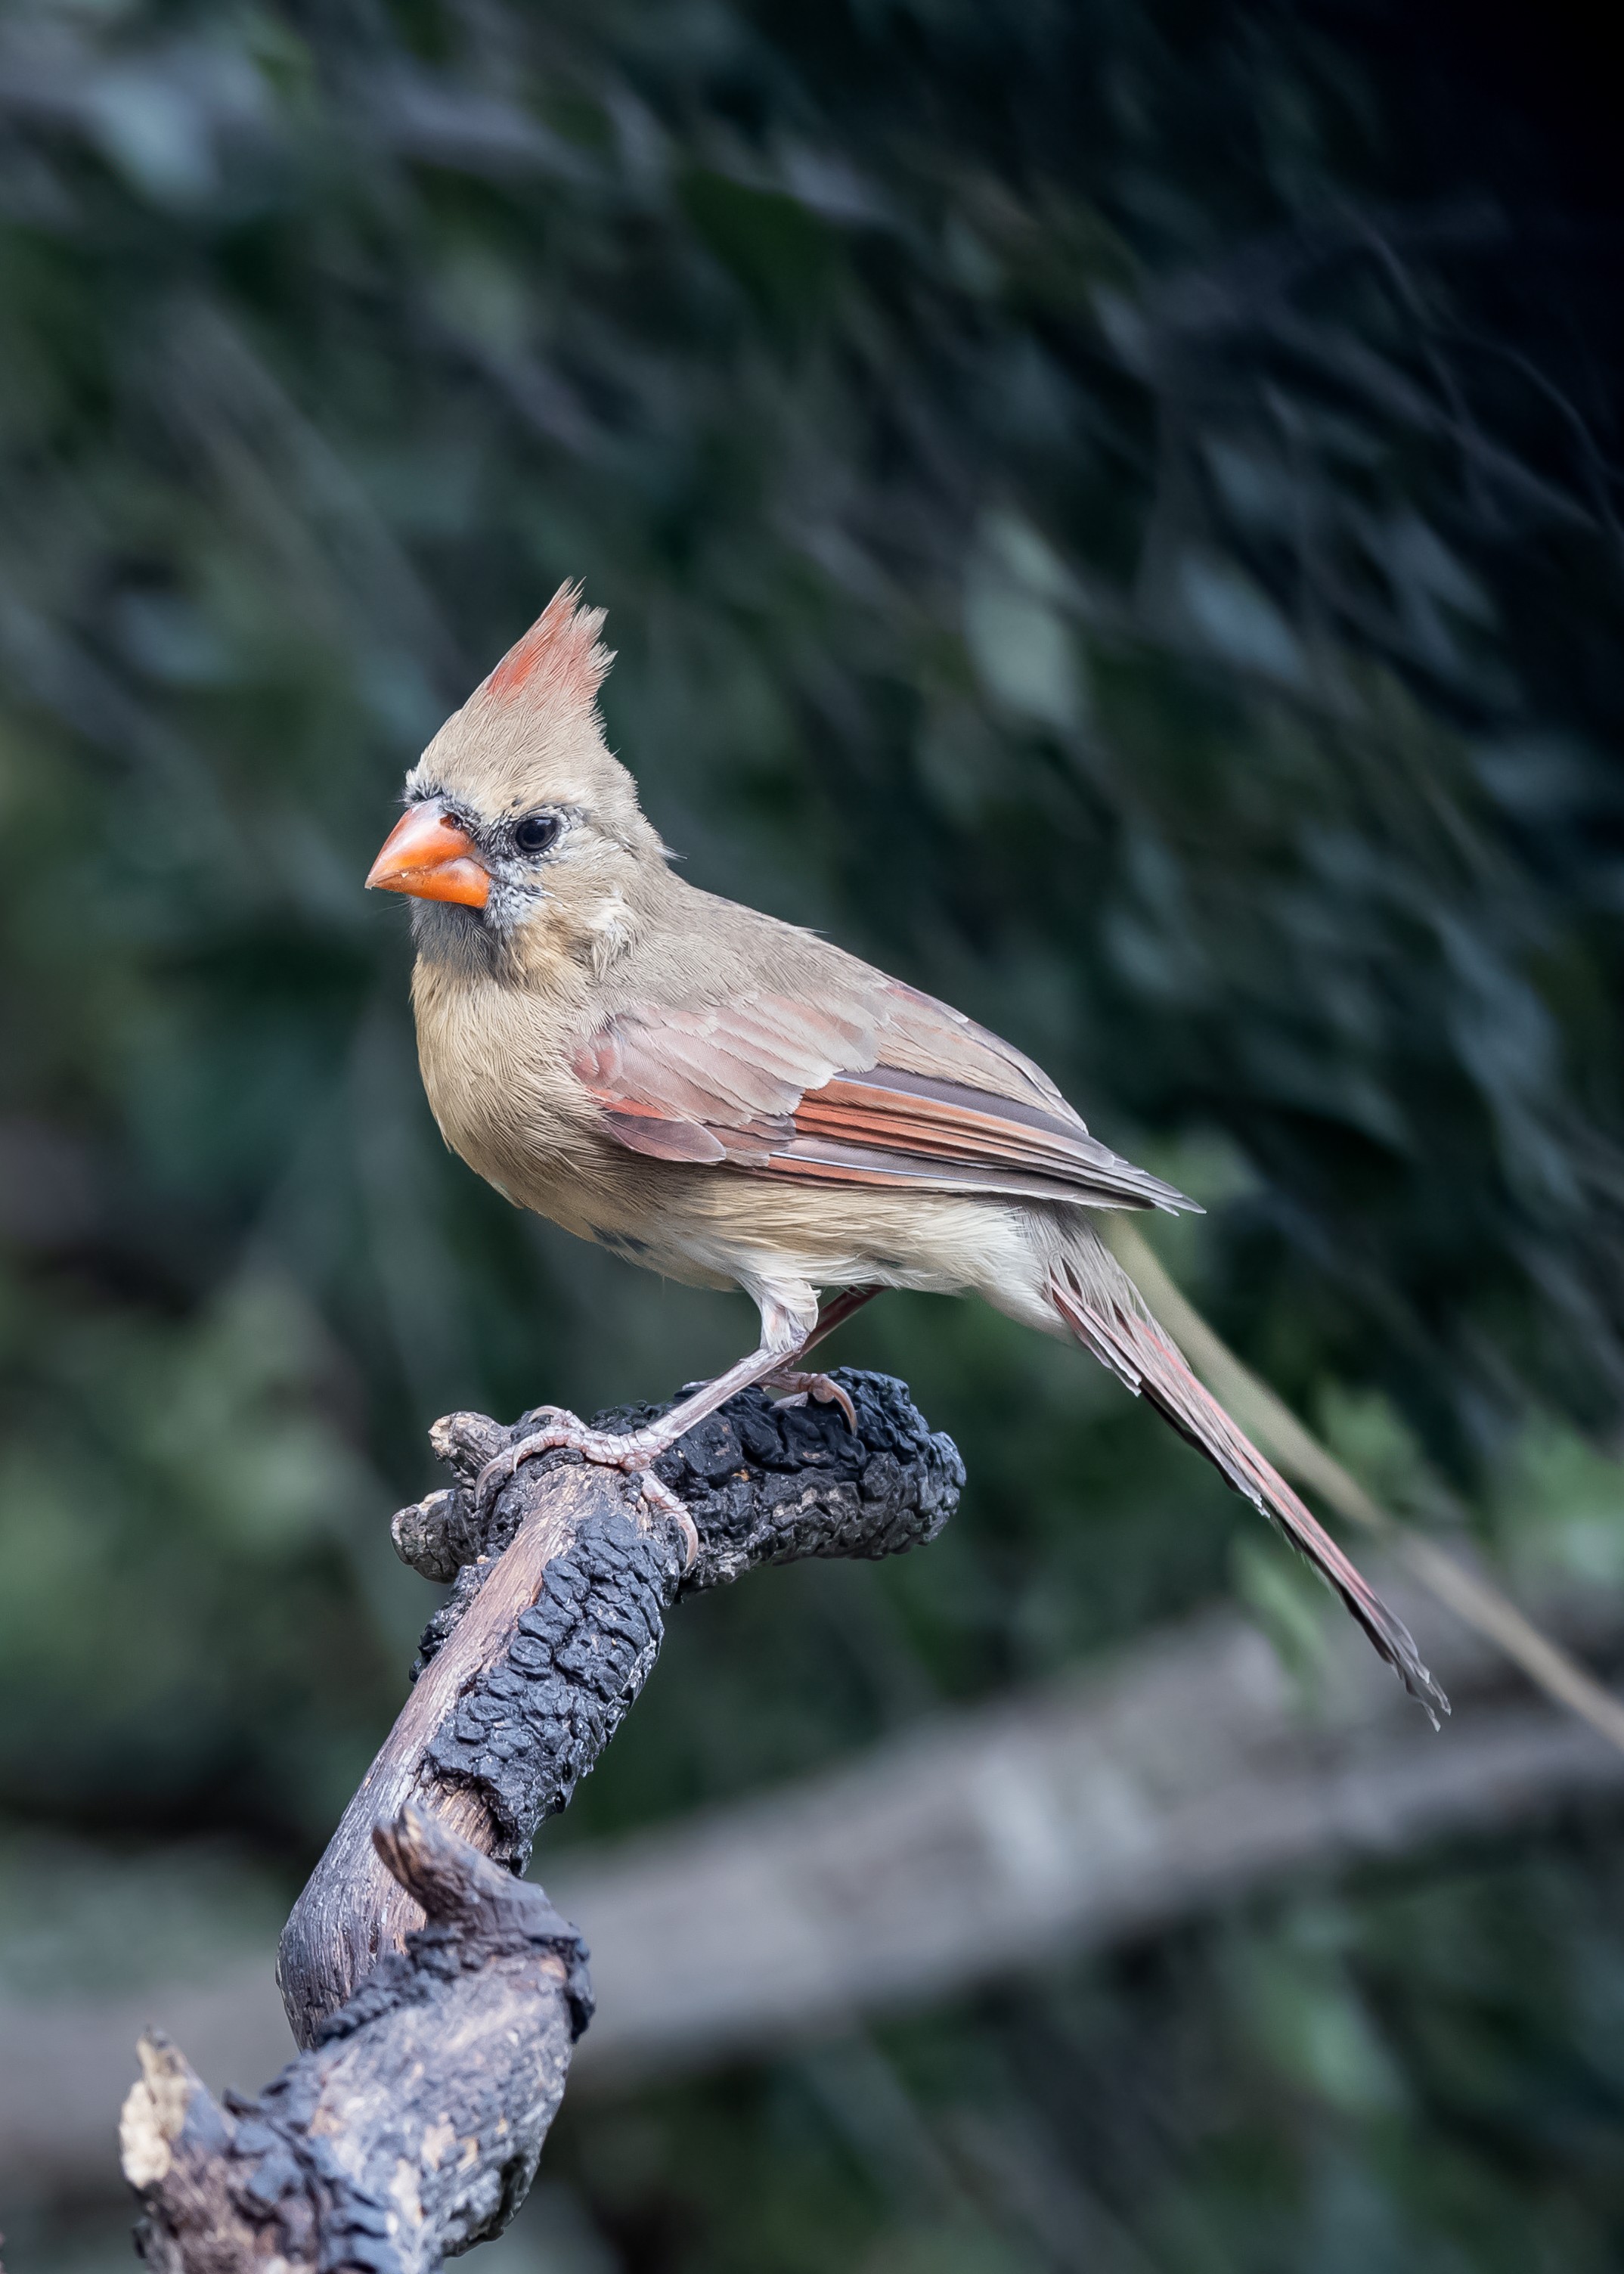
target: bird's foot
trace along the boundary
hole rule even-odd
[[[770,1392],[782,1389],[789,1393],[774,1399],[775,1404],[788,1406],[806,1405],[809,1398],[816,1402],[838,1404],[853,1434],[857,1430],[857,1419],[853,1401],[845,1389],[829,1375],[816,1372],[802,1372],[788,1367],[777,1370],[763,1380],[763,1387]]]
[[[481,1471],[475,1487],[475,1510],[481,1515],[523,1463],[552,1450],[573,1450],[587,1462],[620,1470],[635,1480],[648,1507],[676,1525],[685,1542],[684,1572],[692,1569],[699,1552],[699,1538],[692,1517],[680,1497],[652,1472],[651,1463],[669,1448],[655,1428],[620,1435],[593,1429],[563,1408],[542,1407],[537,1412],[546,1417],[543,1427],[498,1453]]]

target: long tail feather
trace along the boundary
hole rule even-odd
[[[1183,1435],[1214,1464],[1231,1485],[1267,1514],[1341,1598],[1376,1648],[1434,1721],[1450,1710],[1447,1698],[1422,1661],[1407,1628],[1384,1604],[1294,1491],[1255,1448],[1192,1372],[1175,1344],[1145,1306],[1132,1282],[1102,1246],[1092,1242],[1088,1254],[1058,1266],[1050,1277],[1049,1294],[1056,1309],[1075,1337],[1136,1394],[1143,1394]]]

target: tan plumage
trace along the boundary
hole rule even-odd
[[[1158,1408],[1309,1555],[1418,1698],[1443,1704],[1410,1640],[1297,1498],[1194,1379],[1092,1226],[1094,1209],[1192,1205],[1098,1142],[1039,1067],[992,1034],[814,935],[693,888],[673,871],[628,775],[605,748],[595,697],[611,659],[597,639],[603,620],[567,587],[427,749],[407,782],[408,812],[368,880],[416,894],[413,996],[427,1096],[447,1142],[509,1199],[662,1274],[700,1285],[743,1288],[763,1313],[763,1348],[639,1442],[581,1443],[593,1456],[639,1465],[744,1382],[779,1376],[816,1333],[821,1290],[974,1291],[1025,1324],[1079,1341]]]

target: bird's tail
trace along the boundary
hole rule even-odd
[[[1173,1426],[1217,1467],[1229,1483],[1266,1513],[1342,1599],[1376,1648],[1438,1726],[1438,1716],[1449,1711],[1448,1700],[1420,1659],[1411,1637],[1317,1521],[1311,1511],[1197,1379],[1171,1338],[1154,1319],[1125,1272],[1090,1231],[1086,1242],[1069,1241],[1066,1254],[1051,1267],[1048,1292],[1055,1309],[1073,1336],[1137,1395],[1142,1393]]]

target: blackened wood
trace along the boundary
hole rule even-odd
[[[452,1596],[426,1630],[417,1686],[297,1903],[282,1937],[277,1974],[296,2037],[303,2044],[418,1921],[413,1900],[380,1865],[371,1830],[411,1800],[487,1854],[522,1870],[537,1822],[566,1804],[650,1672],[673,1596],[733,1579],[754,1565],[810,1555],[876,1557],[932,1539],[955,1507],[964,1471],[951,1441],[930,1434],[900,1384],[883,1375],[841,1375],[858,1416],[854,1433],[834,1405],[774,1406],[758,1389],[744,1393],[692,1432],[657,1470],[688,1506],[700,1540],[693,1570],[680,1572],[680,1542],[621,1478],[557,1455],[523,1467],[485,1512],[476,1508],[471,1484],[486,1461],[535,1425],[529,1416],[508,1430],[479,1415],[453,1415],[435,1427],[434,1446],[460,1481],[395,1519],[395,1540],[406,1561],[435,1579],[456,1574]],[[599,1416],[596,1426],[625,1431],[665,1408],[640,1408]]]
[[[259,2097],[215,2103],[175,2048],[155,2037],[141,2042],[142,2077],[126,2100],[120,2131],[125,2173],[143,2202],[137,2242],[158,2274],[249,2274],[251,2270],[365,2269],[365,2274],[431,2274],[446,2255],[500,2233],[526,2195],[591,2002],[579,1939],[538,1888],[518,1880],[410,1805],[377,1834],[380,1856],[429,1922],[374,1969],[366,1984]]]
[[[372,1829],[412,1800],[486,1855],[502,1846],[485,1796],[472,1781],[442,1778],[430,1761],[431,1749],[453,1721],[481,1712],[523,1615],[530,1611],[542,1593],[548,1569],[593,1521],[637,1537],[623,1510],[621,1490],[610,1472],[578,1466],[526,1480],[530,1505],[507,1552],[492,1563],[450,1642],[426,1666],[289,1916],[279,1946],[277,1976],[296,2041],[308,2046],[324,2018],[343,2004],[383,1954],[399,1948],[421,1916],[412,1895],[387,1871],[372,1847]]]

